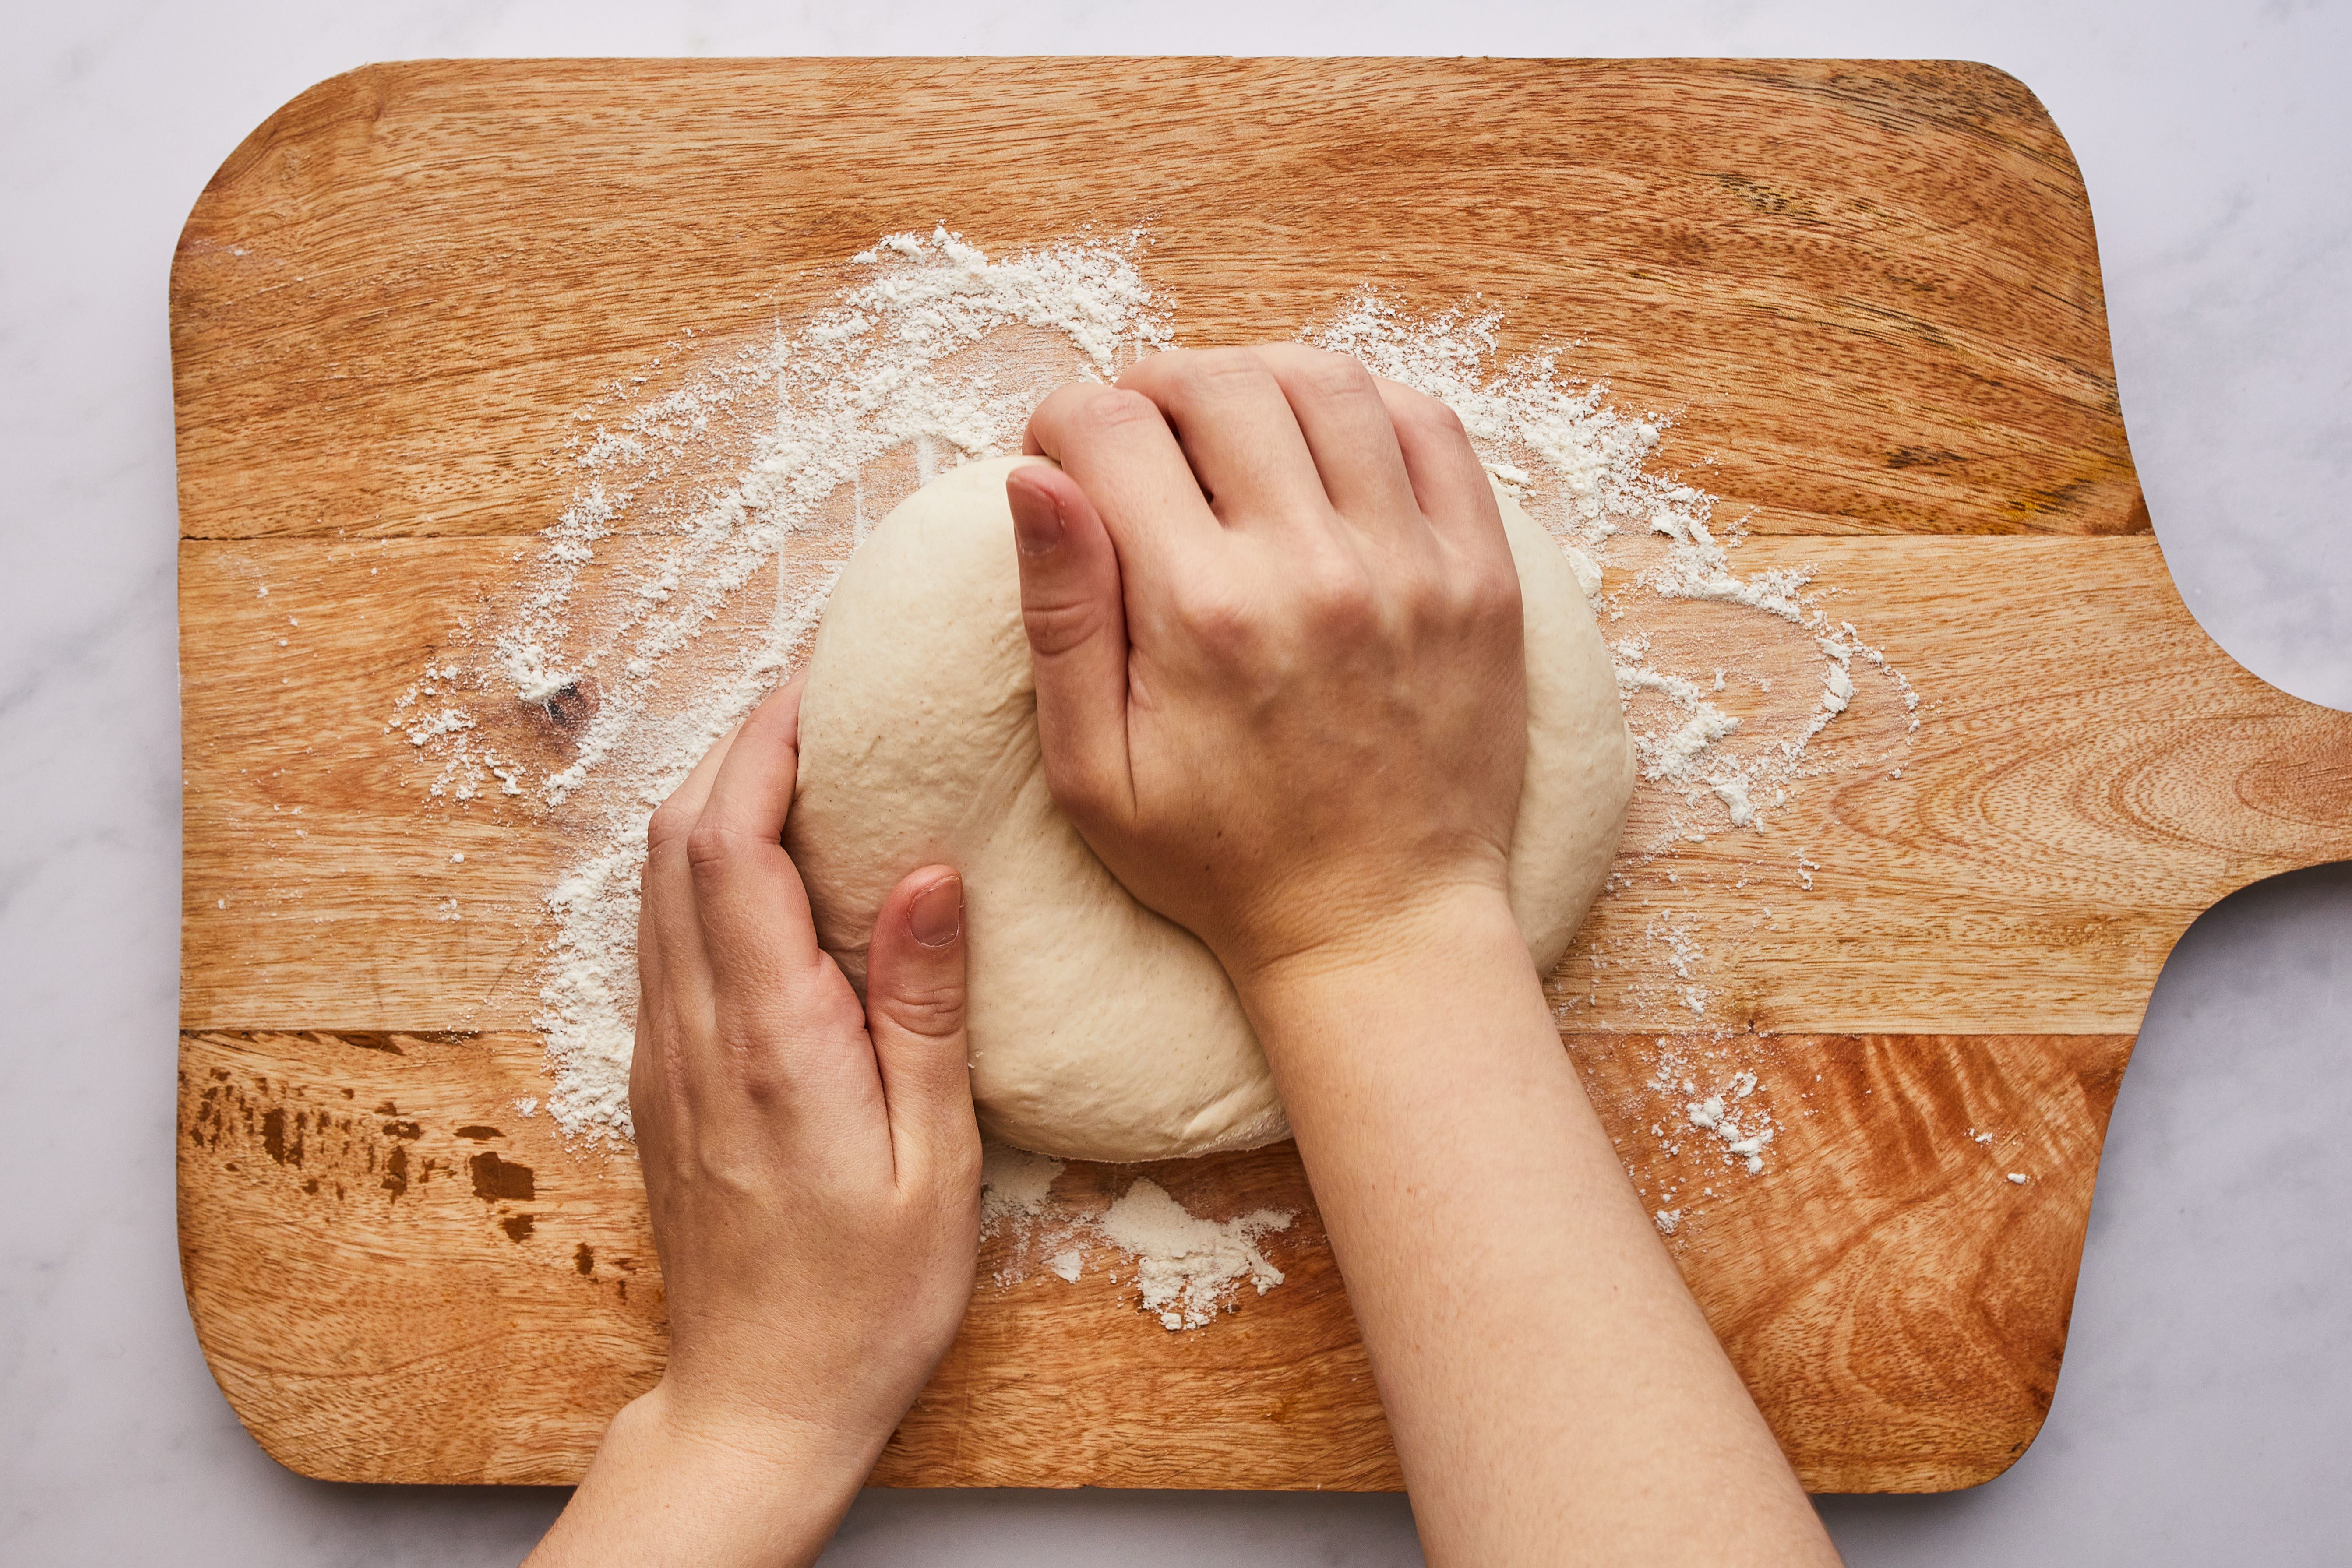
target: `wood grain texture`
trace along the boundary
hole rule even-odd
[[[186,536],[518,533],[546,521],[546,465],[587,391],[636,374],[685,329],[725,337],[830,296],[843,258],[885,233],[948,220],[991,251],[1149,225],[1152,277],[1171,290],[1190,342],[1255,339],[1329,311],[1369,279],[1426,308],[1476,291],[1510,305],[1507,346],[1576,342],[1579,372],[1609,380],[1627,405],[1685,410],[1664,462],[1719,458],[1709,487],[1767,528],[1810,532],[2146,531],[2118,411],[2093,235],[2072,153],[2027,89],[1989,68],[1908,62],[817,61],[431,62],[363,68],[290,102],[230,155],[189,220],[173,275],[175,360]]]
[[[1706,940],[1711,1026],[1777,1032],[2133,1033],[2166,954],[2197,913],[2251,880],[2352,854],[2352,719],[2276,692],[2232,663],[2203,635],[2172,590],[2152,537],[2127,538],[1756,539],[1741,552],[1742,568],[1811,565],[1838,588],[1840,613],[1874,627],[1927,699],[1921,732],[1903,750],[1906,715],[1889,685],[1865,677],[1848,715],[1815,746],[1821,769],[1767,834],[1728,834],[1654,855],[1629,853],[1560,970],[1575,1027],[1637,1031],[1688,1023],[1655,993],[1647,928],[1663,907]],[[509,541],[189,541],[181,558],[182,614],[205,644],[183,676],[185,791],[183,1024],[195,1028],[526,1029],[539,1009],[537,964],[563,843],[533,799],[426,800],[434,771],[386,721],[415,672],[512,564]],[[1759,669],[1792,652],[1818,665],[1808,637],[1750,615],[1708,626],[1714,658]],[[541,710],[513,704],[499,743],[544,765],[568,760],[569,736]],[[1644,798],[1628,837],[1638,848],[1655,837]],[[1783,677],[1819,681],[1790,658]]]
[[[640,1184],[630,1155],[582,1159],[512,1103],[542,1089],[535,1036],[190,1032],[183,1037],[179,1125],[184,1273],[206,1357],[241,1416],[271,1454],[305,1473],[337,1479],[570,1483],[583,1470],[610,1413],[659,1375],[665,1321]],[[2131,1043],[2128,1036],[1771,1037],[1759,1064],[1784,1129],[1772,1180],[1740,1180],[1703,1152],[1633,1153],[1628,1170],[1643,1190],[1717,1179],[1721,1197],[1694,1201],[1672,1245],[1696,1294],[1808,1485],[1818,1490],[1937,1489],[1996,1475],[2031,1442],[2053,1394],[2100,1141]],[[971,1310],[955,1346],[883,1456],[877,1484],[1381,1489],[1400,1484],[1376,1393],[1294,1148],[1135,1168],[1071,1165],[1055,1188],[1062,1209],[1095,1212],[1140,1173],[1215,1218],[1271,1205],[1301,1216],[1267,1246],[1286,1281],[1204,1331],[1171,1334],[1096,1267],[1074,1287],[1053,1276],[1008,1232],[985,1242]],[[1658,1056],[1652,1037],[1570,1035],[1567,1040],[1612,1132],[1636,1147]],[[1958,1130],[1998,1130],[1981,1146]]]
[[[559,1482],[577,1478],[608,1415],[660,1368],[663,1306],[633,1160],[565,1150],[514,1101],[544,1093],[533,1016],[546,894],[567,847],[551,819],[514,800],[425,803],[427,770],[389,717],[416,669],[505,587],[571,485],[557,460],[582,402],[698,336],[724,344],[822,303],[877,233],[946,221],[991,249],[1148,225],[1147,268],[1192,343],[1284,334],[1370,281],[1424,309],[1477,291],[1507,312],[1507,349],[1564,341],[1620,404],[1680,411],[1661,462],[1693,466],[1752,532],[1739,565],[1813,564],[1927,697],[1921,732],[1872,680],[1772,833],[1667,844],[1649,819],[1553,985],[1569,1044],[1641,1190],[1685,1212],[1670,1245],[1809,1486],[1932,1490],[1997,1475],[2033,1436],[2054,1387],[2101,1137],[2147,993],[2172,942],[2216,898],[2263,875],[2352,854],[2352,721],[2263,688],[2205,639],[2170,588],[2140,500],[2118,411],[2087,204],[2065,143],[2022,86],[1987,68],[1919,63],[1167,61],[446,62],[368,68],[297,99],[236,151],[192,214],[172,279],[181,483],[185,866],[179,1143],[184,1274],[204,1350],[241,1418],[288,1465],[335,1479]],[[1299,1210],[1271,1249],[1286,1282],[1204,1331],[1171,1336],[1097,1272],[1071,1287],[992,1238],[965,1331],[877,1471],[887,1485],[1396,1486],[1378,1402],[1292,1151],[1151,1168],[1196,1211]],[[1759,1071],[1783,1131],[1764,1177],[1654,1136],[1660,1048],[1718,1054],[1659,986],[1658,921],[1706,931],[1708,1017]],[[508,752],[552,764],[571,754],[562,716],[520,708],[496,720]],[[1132,1173],[1073,1165],[1056,1202],[1105,1204]],[[1755,670],[1790,658],[1772,628],[1727,629]]]

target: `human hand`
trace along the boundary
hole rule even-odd
[[[1153,355],[1109,385],[1078,383],[1056,390],[1031,416],[1026,448],[1057,459],[1009,476],[1045,763],[1054,796],[1110,869],[1146,903],[1200,935],[1244,988],[1274,967],[1370,957],[1395,928],[1464,898],[1504,899],[1527,741],[1518,582],[1489,483],[1454,415],[1437,401],[1371,376],[1349,357],[1286,345]]]
[[[898,883],[877,919],[864,1005],[815,937],[804,891],[780,839],[795,784],[799,682],[770,698],[707,756],[651,820],[639,932],[641,990],[630,1100],[668,1306],[671,1353],[660,1384],[618,1415],[582,1491],[542,1548],[543,1561],[768,1562],[813,1558],[956,1332],[973,1285],[981,1147],[968,1083],[961,879],[946,866],[918,869]],[[656,1542],[632,1540],[667,1510]]]
[[[1154,356],[1109,386],[1063,387],[1031,417],[1028,449],[1059,459],[1008,476],[1047,783],[1090,846],[1137,897],[1203,938],[1233,977],[1274,1072],[1370,1358],[1429,1562],[1510,1568],[1576,1561],[1835,1563],[1835,1555],[1780,1449],[1664,1247],[1582,1089],[1509,909],[1507,870],[1526,750],[1523,638],[1517,576],[1488,482],[1452,413],[1335,356],[1290,346]]]

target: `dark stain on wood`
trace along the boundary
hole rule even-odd
[[[599,706],[599,692],[594,680],[570,682],[538,703],[548,721],[559,730],[568,734],[577,731],[593,717]]]
[[[535,1197],[535,1181],[533,1168],[502,1160],[496,1152],[486,1152],[472,1155],[468,1163],[475,1195],[486,1202],[507,1202],[530,1201]]]

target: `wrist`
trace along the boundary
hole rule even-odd
[[[813,1563],[859,1489],[882,1444],[861,1444],[801,1423],[749,1413],[698,1407],[666,1379],[614,1415],[582,1487],[531,1563],[555,1564],[616,1563],[769,1565]]]
[[[807,1420],[758,1407],[717,1402],[690,1394],[667,1375],[615,1417],[615,1429],[625,1420],[647,1449],[671,1467],[701,1474],[726,1485],[759,1486],[774,1478],[788,1478],[793,1489],[850,1497],[861,1486],[889,1435],[846,1431],[836,1425]]]
[[[1233,956],[1220,954],[1247,1013],[1273,1020],[1300,1009],[1327,1015],[1332,998],[1490,968],[1499,960],[1526,969],[1531,981],[1536,979],[1504,885],[1466,879],[1430,885],[1407,897],[1363,901],[1357,910],[1328,921],[1313,939],[1273,944]]]

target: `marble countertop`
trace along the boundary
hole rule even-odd
[[[0,1560],[30,1563],[493,1563],[517,1561],[562,1500],[554,1490],[333,1487],[282,1471],[246,1437],[205,1371],[181,1299],[174,1247],[172,1143],[179,852],[173,467],[164,285],[177,228],[214,166],[265,115],[311,81],[368,60],[431,55],[1134,52],[1964,57],[2001,65],[2038,91],[2074,145],[2097,217],[2126,417],[2158,532],[2184,596],[2209,632],[2257,674],[2303,697],[2352,709],[2352,526],[2340,516],[2352,455],[2352,11],[2324,4],[1917,5],[1665,0],[1640,5],[1201,3],[1179,7],[920,1],[876,10],[730,0],[382,0],[371,5],[89,3],[18,11],[1,57],[0,291]],[[2228,900],[2190,930],[2158,986],[2106,1145],[2063,1379],[2042,1438],[2006,1477],[1950,1497],[1823,1500],[1833,1532],[1853,1564],[2336,1563],[2352,1538],[2352,1238],[2345,1050],[2352,1033],[2352,866],[2265,882]],[[870,1492],[824,1561],[841,1564],[1418,1563],[1408,1510],[1396,1497]]]

